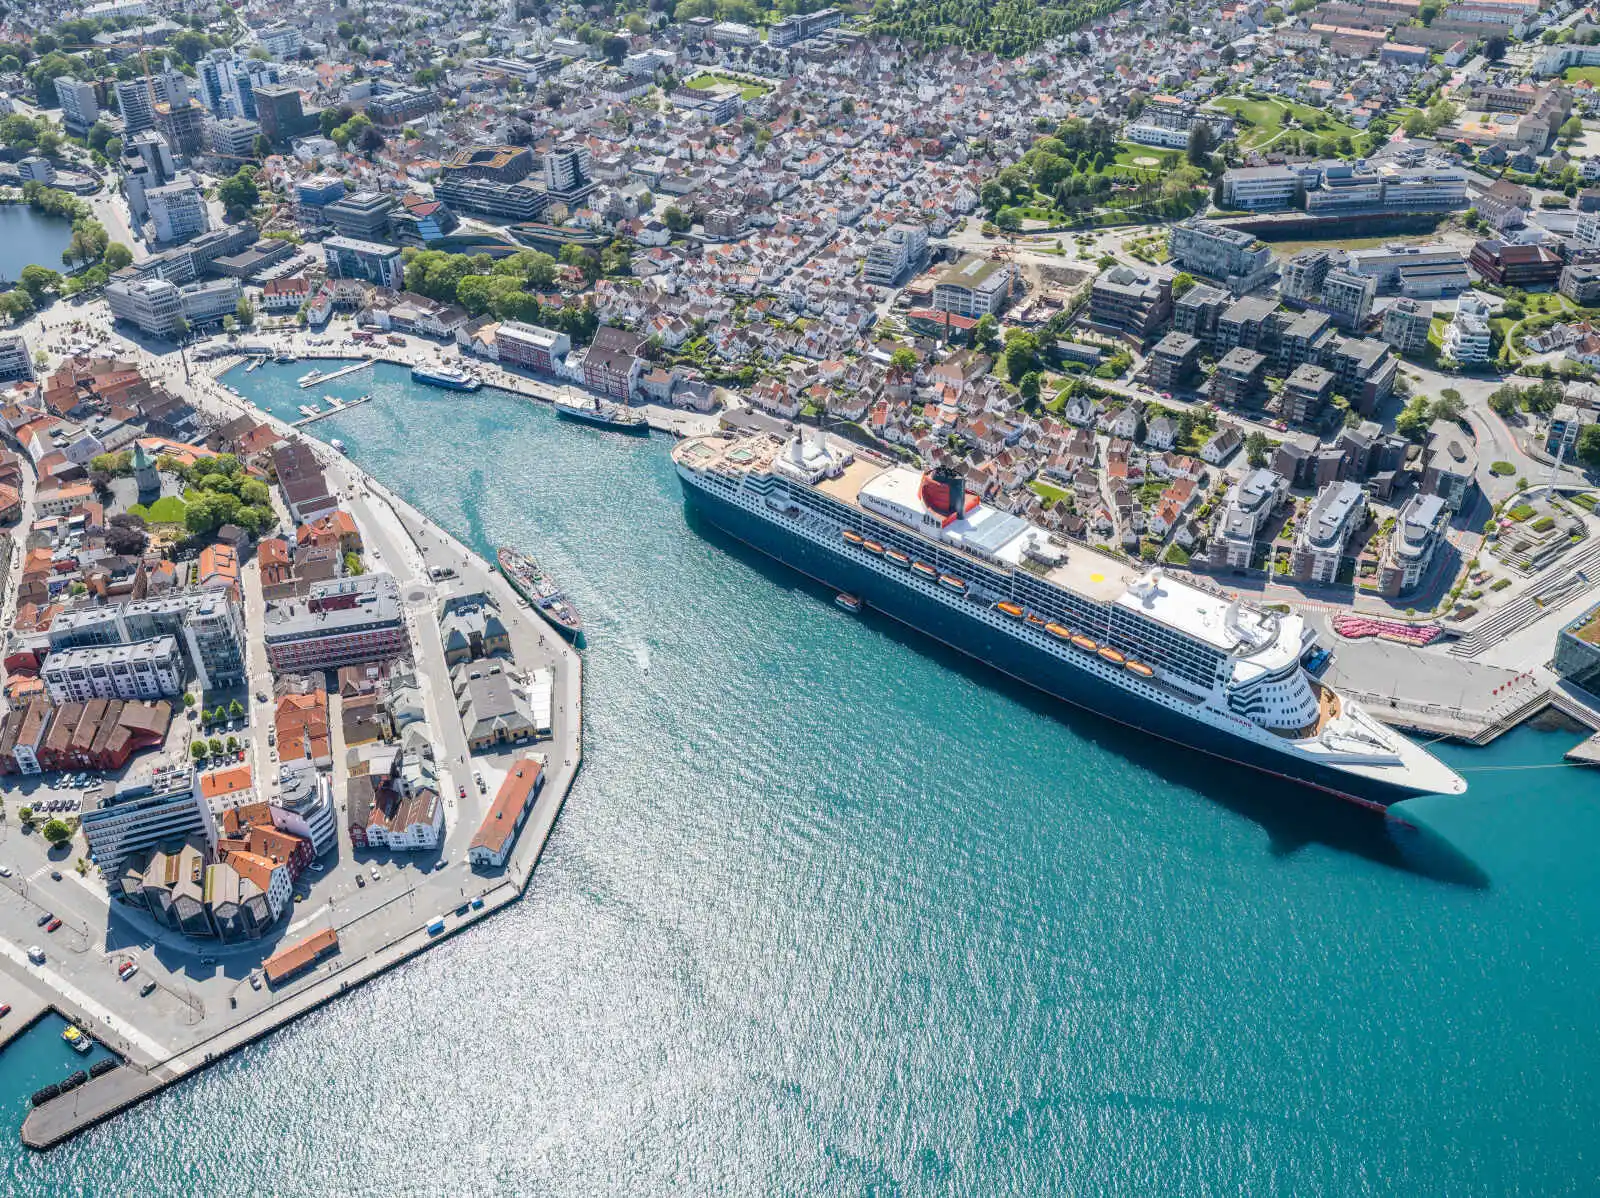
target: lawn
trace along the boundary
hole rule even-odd
[[[1510,519],[1519,523],[1527,520],[1536,513],[1536,509],[1529,504],[1523,503],[1515,506],[1507,513]]]
[[[1256,100],[1233,96],[1227,96],[1216,101],[1212,107],[1231,113],[1237,118],[1253,126],[1277,127],[1288,109],[1284,103],[1274,100]]]
[[[719,84],[726,84],[739,87],[741,91],[741,98],[748,101],[758,98],[770,91],[770,87],[757,84],[745,80],[713,73],[704,73],[694,77],[686,82],[685,87],[703,91]]]
[[[1068,493],[1063,489],[1036,479],[1029,482],[1028,486],[1043,500],[1049,504],[1059,503],[1066,498]]]
[[[129,509],[130,513],[141,517],[150,525],[161,525],[166,524],[179,525],[184,523],[187,507],[183,500],[175,496],[164,496],[148,506],[136,504]]]
[[[1336,119],[1328,113],[1306,105],[1280,99],[1254,99],[1232,96],[1215,100],[1213,107],[1231,113],[1242,122],[1253,127],[1253,132],[1241,135],[1238,142],[1246,148],[1275,137],[1291,118],[1308,131],[1323,137],[1358,136],[1361,131]]]
[[[1117,165],[1140,171],[1158,171],[1164,173],[1176,166],[1184,154],[1180,151],[1125,142],[1120,142],[1113,161]]]
[[[1563,74],[1563,81],[1568,83],[1579,82],[1587,82],[1595,86],[1600,86],[1600,67],[1587,66],[1583,67],[1569,67]]]

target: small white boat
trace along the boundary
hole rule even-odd
[[[348,453],[346,445],[341,439],[333,438],[330,442],[331,447],[341,454]]]

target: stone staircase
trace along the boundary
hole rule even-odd
[[[1561,576],[1519,597],[1485,618],[1450,646],[1449,653],[1462,658],[1476,657],[1494,644],[1537,621],[1553,607],[1570,598],[1582,587],[1591,583],[1591,573],[1600,562],[1600,537],[1593,540],[1569,560]]]

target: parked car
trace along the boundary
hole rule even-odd
[[[0,878],[7,878],[12,875],[12,871],[9,866],[0,865]]]
[[[54,917],[53,912],[46,912],[37,918],[35,926],[42,927],[49,923]]]
[[[62,925],[62,920],[58,917],[52,919],[45,927],[46,933],[53,933],[59,929]]]
[[[40,947],[36,945],[29,947],[28,952],[29,959],[35,964],[42,964],[46,961],[45,951]]]
[[[155,981],[149,979],[141,988],[139,993],[141,997],[147,997],[156,990],[157,986]]]
[[[50,876],[52,880],[57,881],[62,880],[62,873],[58,870],[52,870]]]
[[[366,879],[364,875],[357,874],[356,877],[356,881],[359,888],[365,888],[366,884]]]

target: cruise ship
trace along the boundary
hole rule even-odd
[[[1319,650],[1315,632],[1299,615],[1265,610],[1209,587],[1056,538],[1028,521],[966,496],[962,475],[938,470],[925,474],[809,430],[784,441],[768,434],[718,434],[681,440],[672,453],[688,502],[721,530],[819,581],[1052,696],[1156,737],[1378,810],[1415,795],[1464,793],[1467,784],[1458,774],[1306,671],[1303,663]]]

